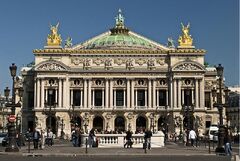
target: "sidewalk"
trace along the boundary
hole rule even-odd
[[[71,143],[68,141],[64,141],[56,140],[54,145],[52,146],[47,146],[42,150],[39,149],[34,151],[32,143],[31,144],[30,153],[28,153],[28,144],[20,149],[20,152],[16,153],[7,153],[3,150],[5,149],[0,149],[0,155],[13,155],[34,156],[68,156],[89,155],[116,155],[114,156],[123,155],[135,155],[133,156],[142,155],[183,155],[187,156],[192,155],[216,155],[213,148],[212,150],[211,148],[211,153],[209,154],[208,148],[205,148],[205,146],[197,147],[188,147],[176,144],[177,143],[168,142],[165,147],[159,148],[153,148],[150,150],[146,150],[146,154],[144,149],[140,148],[134,148],[133,144],[133,148],[126,149],[128,148],[87,148],[87,154],[85,147],[73,147]]]

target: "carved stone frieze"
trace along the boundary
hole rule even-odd
[[[43,64],[37,68],[37,70],[48,71],[59,71],[66,70],[66,68],[62,66],[61,65],[54,62],[51,62]]]
[[[103,63],[105,61],[103,59],[98,57],[99,58],[93,59],[93,63],[97,65],[99,65]]]
[[[156,59],[155,58],[151,58],[149,59],[147,65],[148,63],[148,67],[151,71],[152,70],[156,69]]]
[[[74,65],[80,65],[78,64],[83,63],[83,59],[79,58],[72,58],[71,61]]]
[[[92,65],[92,59],[88,58],[87,58],[83,60],[85,61],[83,63],[84,69],[90,69]]]
[[[138,58],[140,59],[136,59],[135,62],[135,63],[140,65],[141,66],[147,62],[147,60],[142,58]]]
[[[111,58],[107,58],[105,61],[105,67],[108,71],[109,70],[113,68],[113,59]]]
[[[157,63],[161,65],[161,66],[165,64],[166,62],[165,58],[160,58],[156,60]]]
[[[127,69],[131,70],[132,69],[134,68],[135,60],[132,58],[131,58],[127,60],[126,65]]]
[[[118,58],[114,60],[114,63],[118,64],[116,65],[121,65],[126,63],[126,59],[122,58]]]
[[[193,71],[198,70],[202,70],[200,67],[195,64],[191,63],[185,63],[181,64],[175,67],[174,69],[175,71],[178,70],[176,71],[186,70],[191,71],[192,70]]]

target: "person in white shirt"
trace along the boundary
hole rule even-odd
[[[194,146],[194,143],[196,139],[197,135],[196,137],[196,132],[192,129],[189,133],[189,138],[191,141],[191,146],[195,147]]]

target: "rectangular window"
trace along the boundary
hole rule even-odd
[[[76,106],[80,106],[81,104],[81,91],[79,90],[73,90],[73,104]]]
[[[116,106],[124,106],[124,94],[123,90],[116,90]]]
[[[211,124],[211,121],[206,121],[205,126],[206,124],[206,128],[209,128]]]
[[[211,107],[210,94],[210,92],[205,92],[205,108],[206,106],[209,110]]]
[[[94,103],[95,101],[95,106],[102,106],[102,96],[103,98],[102,94],[102,90],[95,90],[94,93],[95,93],[95,97],[93,98],[95,98]]]
[[[53,104],[57,102],[56,101],[55,97],[56,99],[55,95],[56,95],[55,89],[51,89],[52,91],[52,92],[51,94],[49,90],[48,89],[47,96],[47,101],[48,99],[47,104],[48,106],[52,106],[55,105]]]
[[[166,90],[159,90],[159,106],[166,106]]]
[[[138,90],[137,93],[137,106],[145,106],[145,90]]]
[[[191,106],[192,104],[192,90],[190,89],[184,89],[184,105],[187,106]]]

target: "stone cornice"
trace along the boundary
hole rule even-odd
[[[206,52],[206,50],[202,49],[194,49],[188,48],[190,49],[175,49],[167,51],[171,54],[172,53],[195,53],[193,54],[198,53],[205,54]]]
[[[82,50],[78,50],[62,49],[36,49],[32,51],[34,52],[32,53],[37,54],[49,54],[53,53],[60,54],[98,54],[102,53],[107,54],[165,54],[169,53],[167,51],[159,50],[96,50],[90,50],[86,49]]]

